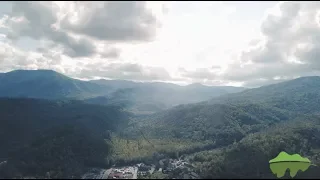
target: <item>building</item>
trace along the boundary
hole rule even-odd
[[[124,175],[121,173],[110,173],[108,177],[108,179],[120,179],[124,178]]]

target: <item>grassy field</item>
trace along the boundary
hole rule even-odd
[[[125,139],[117,137],[113,137],[112,140],[113,147],[114,151],[114,155],[116,158],[125,159],[138,158],[143,157],[152,156],[154,152],[164,151],[171,152],[177,152],[177,151],[202,145],[204,144],[200,142],[193,142],[184,140],[170,139],[153,139],[147,140],[142,138],[137,140],[133,140]]]

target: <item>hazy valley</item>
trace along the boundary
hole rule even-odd
[[[79,178],[91,168],[108,168],[114,165],[124,166],[138,163],[157,164],[160,159],[185,157],[194,167],[194,171],[202,178],[273,178],[268,166],[268,158],[274,157],[281,151],[300,154],[311,159],[316,165],[320,160],[320,128],[319,123],[320,91],[320,77],[304,77],[280,83],[253,89],[247,89],[232,87],[209,87],[198,84],[186,86],[162,83],[137,83],[129,81],[113,81],[109,80],[82,81],[73,79],[53,71],[42,70],[32,71],[19,70],[6,73],[0,75],[0,142],[2,147],[0,151],[0,160],[7,163],[0,166],[0,178],[44,177],[57,178]],[[301,177],[318,177],[319,173],[312,167],[306,173],[297,175]],[[162,178],[178,177],[179,171],[173,171]],[[239,170],[243,165],[247,168]],[[148,178],[155,178],[151,174]]]

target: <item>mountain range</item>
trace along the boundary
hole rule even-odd
[[[198,164],[199,170],[204,178],[273,178],[269,167],[263,163],[268,161],[268,157],[275,157],[279,152],[284,151],[292,154],[296,153],[300,153],[312,159],[314,163],[319,163],[320,150],[320,128],[319,124],[320,120],[320,77],[311,76],[309,77],[303,77],[280,83],[242,91],[242,92],[223,95],[200,103],[181,105],[175,107],[146,117],[142,119],[137,119],[133,125],[128,130],[128,134],[139,136],[141,130],[151,138],[165,138],[192,139],[192,141],[209,143],[210,147],[205,150],[200,151],[191,157],[194,163]],[[298,176],[302,178],[316,177],[320,175],[314,167],[309,172]]]
[[[199,84],[194,84],[186,86],[181,86],[168,83],[143,83],[121,80],[104,80],[104,79],[88,81],[83,81],[71,78],[51,70],[16,70],[6,73],[0,74],[0,97],[23,97],[47,99],[76,99],[84,100],[90,103],[108,105],[113,104],[122,106],[135,112],[150,113],[165,109],[179,104],[199,102],[210,98],[229,93],[239,92],[245,89],[240,87],[216,86],[206,86]]]
[[[82,81],[70,78],[66,76],[51,70],[16,70],[6,73],[2,73],[0,76],[0,97],[21,97],[38,98],[51,99],[74,98],[79,98],[88,97],[92,96],[96,94],[102,94],[106,93],[109,89],[105,87],[95,83]]]
[[[198,173],[205,178],[273,178],[267,163],[281,151],[291,154],[300,153],[302,157],[307,157],[315,164],[320,163],[320,76],[303,77],[281,83],[250,89],[223,86],[219,87],[212,87],[195,84],[184,86],[167,83],[143,83],[121,80],[101,80],[83,81],[71,78],[50,70],[37,70],[33,71],[18,70],[0,74],[0,133],[0,144],[8,148],[0,150],[0,161],[6,160],[7,165],[0,168],[0,178],[14,178],[31,177],[46,178],[49,172],[50,177],[59,178],[79,177],[89,167],[106,167],[116,164],[125,164],[153,161],[155,152],[175,158],[177,154],[184,154],[196,168]],[[298,177],[314,178],[320,176],[316,169],[312,168],[303,177],[298,173]]]
[[[206,137],[215,137],[221,130],[225,133],[227,128],[233,128],[237,129],[238,137],[242,137],[238,134],[244,134],[259,131],[269,125],[302,115],[320,114],[320,77],[312,77],[304,77],[276,84],[265,86],[258,88],[245,90],[238,93],[232,93],[213,98],[207,101],[191,104],[183,104],[167,110],[156,113],[143,119],[139,119],[136,126],[140,126],[144,129],[149,129],[151,134],[170,135],[176,135],[187,138],[191,138],[195,136]],[[157,131],[163,131],[162,133]]]

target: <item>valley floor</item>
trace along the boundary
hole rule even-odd
[[[193,166],[188,163],[187,161],[179,159],[172,159],[167,158],[158,161],[160,165],[150,164],[148,165],[141,163],[131,166],[113,167],[109,169],[99,169],[95,168],[91,170],[82,176],[82,179],[149,179],[147,178],[156,179],[174,179],[178,178],[191,179],[200,179],[199,175],[193,172]]]

